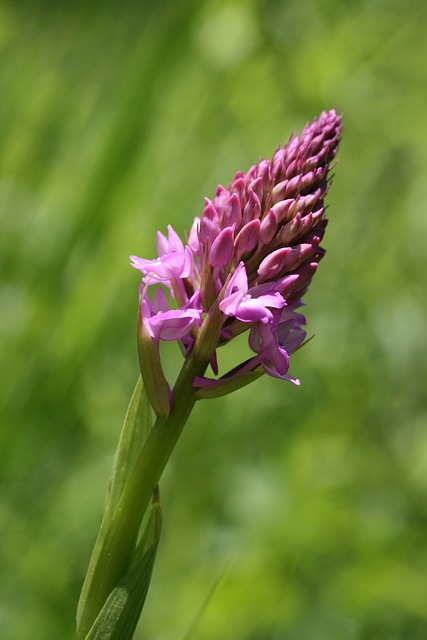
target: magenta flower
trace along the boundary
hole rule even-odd
[[[301,328],[305,323],[305,317],[301,314],[296,313],[293,309],[288,307],[275,315],[273,322],[269,325],[258,323],[251,330],[249,338],[249,343],[252,350],[258,354],[259,362],[266,373],[273,377],[292,381],[297,384],[300,384],[298,380],[287,375],[289,367],[289,355],[295,351],[303,342],[306,336],[306,332]],[[293,307],[300,306],[294,303]],[[256,358],[253,362],[257,362]]]
[[[152,260],[147,260],[133,256],[131,258],[132,266],[141,271],[146,276],[145,281],[154,284],[161,282],[165,283],[187,277],[192,273],[194,266],[191,249],[188,247],[180,253],[176,251],[160,256],[156,259]]]
[[[215,380],[203,376],[195,376],[199,397],[208,397],[210,387],[217,389],[222,383],[247,384],[249,373],[264,372],[271,376],[298,382],[288,374],[290,354],[305,340],[305,317],[295,312],[325,252],[320,246],[326,227],[324,199],[329,186],[328,173],[337,151],[341,129],[341,117],[333,109],[305,126],[300,136],[293,136],[285,146],[276,150],[271,161],[261,160],[246,173],[238,172],[228,187],[219,186],[212,200],[206,199],[201,216],[195,218],[185,245],[170,225],[167,237],[159,232],[157,240],[158,258],[149,260],[131,256],[132,266],[141,271],[146,288],[161,283],[167,286],[177,308],[171,311],[164,293],[156,293],[151,302],[146,292],[141,298],[142,325],[157,348],[160,340],[178,340],[187,359],[194,350],[203,355],[204,369],[210,362],[216,376],[216,349],[240,333],[249,330],[248,345],[254,355],[232,371]],[[145,380],[150,373],[142,371]]]
[[[153,260],[148,260],[133,256],[130,257],[132,266],[140,271],[146,276],[145,282],[151,281],[152,284],[187,278],[192,272],[194,268],[193,254],[190,247],[185,248],[179,237],[170,225],[168,225],[168,238],[158,231],[157,246],[159,257]]]
[[[267,323],[273,321],[273,316],[270,307],[280,309],[286,305],[286,301],[278,291],[274,291],[260,295],[256,295],[256,291],[259,287],[248,290],[248,281],[244,263],[240,262],[225,289],[223,298],[219,305],[219,309],[227,316],[231,316],[243,322],[256,322]]]
[[[159,286],[151,302],[145,290],[143,293],[141,304],[141,318],[148,333],[157,347],[161,340],[168,341],[179,340],[188,335],[194,325],[200,323],[202,319],[202,313],[201,309],[190,308],[187,304],[185,308],[170,310],[163,290]]]

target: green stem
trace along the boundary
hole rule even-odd
[[[111,592],[126,572],[135,547],[142,518],[148,506],[149,502],[195,403],[195,390],[192,384],[195,377],[203,375],[208,363],[194,352],[185,362],[173,390],[174,405],[167,419],[158,418],[153,427],[129,477],[112,518],[105,518],[101,527],[83,587],[77,615],[77,638],[81,640],[85,638]]]

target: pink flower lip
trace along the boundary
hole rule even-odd
[[[286,302],[280,293],[272,288],[272,290],[262,293],[255,288],[253,291],[248,288],[248,282],[245,267],[243,262],[241,262],[232,276],[224,294],[224,298],[219,305],[220,309],[225,315],[234,317],[243,322],[257,322],[255,321],[267,322],[271,321],[273,317],[270,309],[273,308],[279,309],[285,306]],[[251,293],[255,293],[254,297]]]

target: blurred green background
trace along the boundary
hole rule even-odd
[[[334,184],[328,196],[330,224],[324,242],[328,252],[306,298],[309,331],[317,337],[293,358],[291,372],[302,380],[301,388],[266,378],[229,397],[197,406],[163,479],[164,531],[152,587],[136,638],[143,640],[181,640],[215,583],[223,577],[191,634],[192,640],[419,640],[427,638],[427,298],[426,294],[427,182],[427,6],[423,0],[281,0],[148,2],[39,2],[0,2],[0,153],[1,369],[0,636],[6,640],[73,638],[76,603],[100,519],[114,449],[138,369],[135,340],[138,276],[128,265],[128,255],[155,257],[155,232],[170,223],[182,235],[219,183],[227,184],[234,174],[271,153],[324,108],[344,112],[345,128]],[[170,371],[179,366],[179,355],[170,351]]]

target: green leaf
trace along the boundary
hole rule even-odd
[[[157,416],[165,419],[169,414],[171,408],[167,382],[164,374],[159,351],[156,347],[141,317],[141,307],[140,305],[138,319],[138,330],[137,334],[138,340],[138,349],[140,369],[146,388],[148,398]]]
[[[260,368],[241,374],[235,378],[230,375],[234,372],[230,372],[221,378],[215,381],[209,386],[199,388],[195,394],[196,400],[207,399],[213,399],[227,395],[251,383],[264,375],[264,371]]]
[[[114,460],[106,502],[105,509],[106,515],[111,517],[118,503],[124,487],[141,449],[147,438],[152,425],[152,414],[150,406],[141,376],[139,377],[128,406]]]
[[[151,429],[152,423],[152,413],[141,377],[139,377],[129,404],[122,429],[114,460],[106,502],[103,520],[92,555],[79,601],[77,613],[78,638],[85,637],[90,625],[105,602],[105,598],[110,592],[109,588],[103,596],[100,587],[108,577],[107,573],[110,569],[102,560],[102,550],[112,535],[117,525],[115,516],[121,495],[138,457]],[[137,527],[136,534],[130,545],[120,547],[114,556],[109,556],[113,563],[126,565],[128,557],[136,543]]]
[[[161,531],[161,510],[157,491],[156,501],[152,506],[149,520],[136,550],[129,570],[125,576],[113,590],[87,636],[85,640],[131,640],[140,616],[145,601],[149,586]]]

